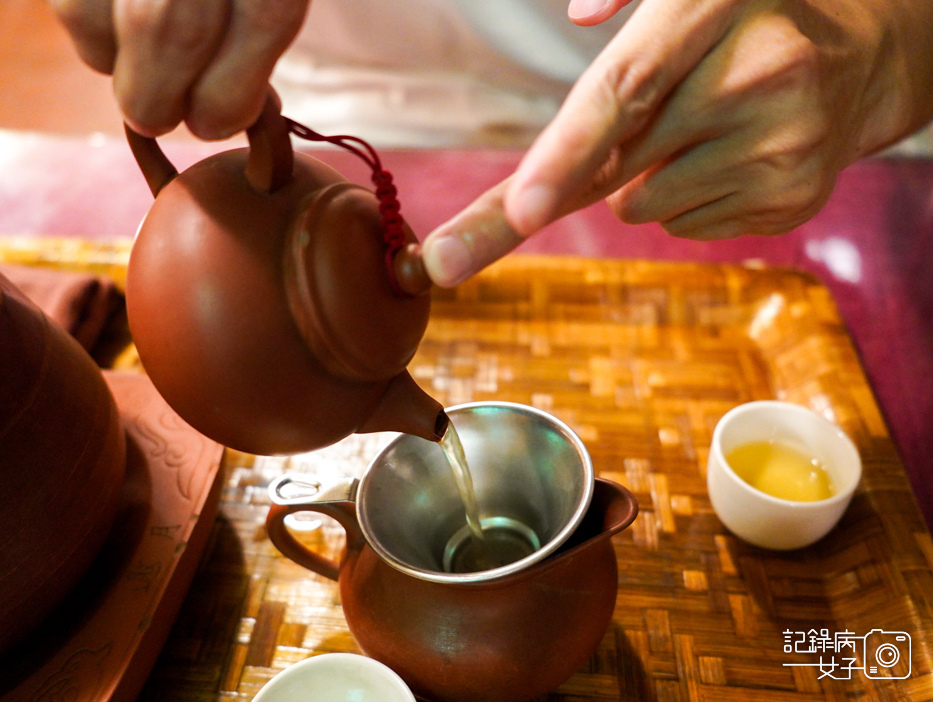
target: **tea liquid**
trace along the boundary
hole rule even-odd
[[[454,425],[450,423],[440,444],[448,460],[464,505],[468,531],[459,530],[449,539],[444,556],[444,567],[447,572],[458,573],[480,572],[513,563],[534,552],[540,545],[534,532],[523,524],[504,517],[491,517],[481,522],[471,475],[460,439]]]
[[[471,573],[489,570],[513,563],[531,554],[541,546],[537,536],[530,528],[515,520],[504,517],[493,517],[482,520],[484,539],[475,539],[466,527],[458,531],[449,541],[445,549],[443,563],[445,572],[458,573]]]
[[[482,530],[471,474],[466,459],[463,447],[458,434],[452,422],[448,426],[440,443],[449,463],[465,509],[467,523],[474,537],[479,540],[483,540],[484,536]]]
[[[796,501],[816,501],[830,498],[836,491],[829,476],[818,460],[807,456],[797,450],[778,442],[768,441],[755,441],[737,447],[726,456],[726,460],[735,473],[752,487],[775,497]]]

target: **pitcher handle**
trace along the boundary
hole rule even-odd
[[[269,495],[273,503],[266,518],[266,527],[270,540],[283,555],[302,566],[332,580],[338,580],[340,564],[317,553],[296,539],[284,522],[288,515],[298,512],[317,512],[333,518],[342,526],[346,535],[346,550],[360,550],[365,542],[356,516],[355,501],[358,480],[349,478],[335,485],[324,487],[318,482],[303,475],[285,474],[275,479],[269,486]]]
[[[251,187],[257,192],[266,194],[276,191],[289,181],[293,172],[294,157],[288,124],[281,114],[281,106],[277,95],[270,89],[258,120],[246,130],[249,146],[248,160],[245,169],[245,176]],[[128,143],[152,193],[155,197],[178,173],[154,138],[142,136],[124,124]]]

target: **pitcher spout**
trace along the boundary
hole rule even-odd
[[[371,416],[357,429],[358,433],[393,431],[414,435],[435,442],[441,441],[450,421],[441,404],[424,392],[407,371],[403,371],[391,380],[379,404]]]
[[[565,554],[573,549],[581,548],[598,541],[609,538],[631,525],[638,513],[637,499],[628,489],[612,481],[596,477],[593,496],[589,507],[580,525],[557,554]]]
[[[597,477],[593,498],[590,509],[596,517],[601,517],[601,526],[600,533],[616,534],[631,525],[638,513],[638,505],[635,496],[626,488],[612,481]]]

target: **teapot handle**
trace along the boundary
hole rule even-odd
[[[161,150],[155,139],[141,135],[125,124],[124,126],[126,135],[131,151],[141,170],[153,196],[157,196],[164,186],[178,175],[177,170]]]
[[[287,121],[281,114],[281,104],[277,95],[270,89],[262,111],[258,119],[247,131],[250,150],[245,172],[246,179],[254,190],[260,193],[272,193],[286,184],[291,178],[294,161],[294,155]]]
[[[366,544],[357,519],[354,501],[358,480],[351,478],[325,489],[315,481],[309,481],[307,476],[285,474],[276,479],[269,487],[269,495],[273,502],[266,519],[267,532],[271,541],[281,553],[294,562],[329,579],[338,580],[340,567],[338,563],[317,553],[299,541],[286,526],[285,519],[288,515],[298,512],[317,512],[333,518],[342,526],[346,533],[346,547],[348,551],[359,550]],[[297,489],[295,496],[288,496]]]
[[[247,131],[249,154],[245,172],[246,179],[254,190],[261,193],[272,193],[286,184],[291,178],[294,160],[287,121],[281,115],[281,108],[277,95],[270,89],[262,111],[258,119]],[[154,138],[142,136],[125,124],[125,131],[129,145],[152,193],[155,197],[178,173]]]

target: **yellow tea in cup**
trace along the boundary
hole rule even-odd
[[[771,496],[787,500],[805,502],[827,499],[836,492],[828,474],[819,461],[785,444],[769,441],[753,441],[737,447],[726,455],[727,463],[739,477],[753,487]]]

